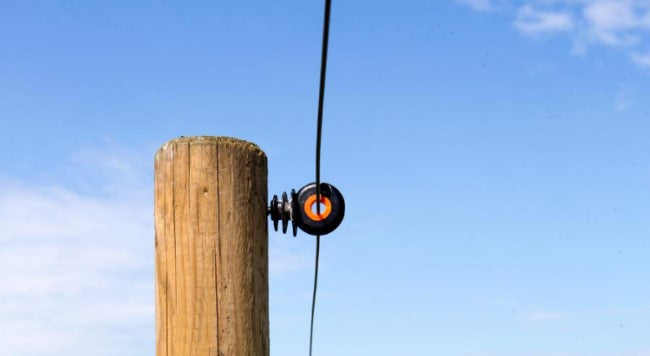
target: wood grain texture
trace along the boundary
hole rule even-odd
[[[155,228],[156,355],[191,356],[215,355],[220,356],[269,356],[268,288],[268,235],[266,219],[267,179],[267,160],[265,154],[254,144],[232,138],[216,137],[189,137],[172,140],[162,146],[155,156],[154,182]]]

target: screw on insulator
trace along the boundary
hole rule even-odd
[[[342,195],[338,189],[332,185],[327,183],[321,183],[321,189],[320,202],[324,207],[320,214],[316,213],[315,209],[316,201],[316,183],[309,183],[301,188],[298,192],[291,190],[291,200],[289,200],[286,192],[282,193],[282,200],[279,200],[277,194],[272,197],[268,211],[274,226],[275,231],[278,231],[278,223],[282,220],[282,232],[286,233],[288,225],[288,221],[292,221],[292,228],[293,236],[296,236],[298,228],[311,235],[324,235],[329,233],[336,229],[343,220],[345,209],[345,203]]]
[[[278,232],[278,225],[279,221],[282,221],[282,232],[285,233],[287,232],[288,223],[291,219],[291,203],[288,199],[287,193],[283,191],[282,195],[282,200],[279,200],[277,195],[274,195],[270,203],[268,210],[268,214],[273,222],[274,230]],[[297,226],[292,222],[292,228],[293,236],[297,236]],[[293,199],[295,192],[292,188],[291,194]]]

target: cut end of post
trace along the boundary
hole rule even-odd
[[[251,142],[245,140],[223,136],[192,136],[186,137],[182,136],[171,140],[162,145],[157,152],[155,158],[157,161],[161,154],[168,152],[174,154],[168,149],[175,144],[189,144],[187,143],[196,144],[200,144],[204,143],[209,144],[216,144],[220,146],[229,146],[236,149],[248,151],[254,155],[261,156],[266,160],[266,155],[259,146]]]

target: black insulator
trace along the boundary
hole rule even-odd
[[[278,231],[278,222],[282,220],[282,232],[286,233],[289,219],[292,223],[292,232],[296,237],[298,228],[311,235],[325,235],[333,231],[339,226],[343,219],[345,211],[345,204],[343,196],[337,188],[330,184],[326,183],[321,183],[320,201],[322,208],[319,215],[316,209],[317,200],[316,183],[311,183],[304,186],[297,192],[291,189],[291,200],[288,200],[286,192],[282,194],[282,201],[278,200],[277,195],[274,195],[269,208],[269,214],[274,225],[274,229]]]

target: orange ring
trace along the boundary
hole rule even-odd
[[[321,221],[327,218],[331,212],[332,208],[331,201],[325,196],[321,195],[321,201],[325,206],[325,210],[318,214],[313,212],[312,209],[313,206],[316,202],[316,194],[313,194],[307,198],[304,206],[304,210],[308,217],[314,221]]]

